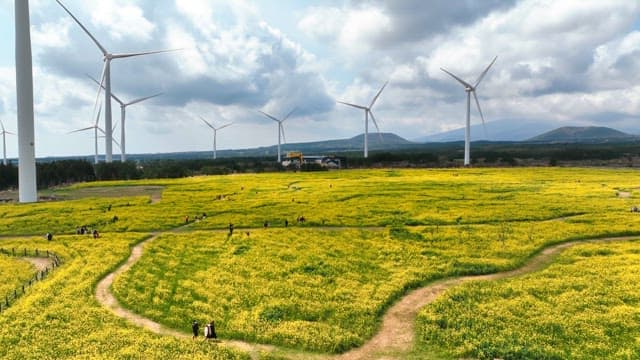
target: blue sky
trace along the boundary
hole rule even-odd
[[[640,101],[640,2],[625,0],[495,0],[475,1],[373,0],[334,1],[168,0],[110,0],[96,1],[62,0],[65,4],[110,51],[121,52],[184,48],[181,52],[113,61],[112,66],[113,92],[127,101],[162,91],[163,95],[127,109],[127,147],[129,153],[209,150],[212,146],[212,134],[199,119],[200,115],[218,125],[233,121],[234,125],[218,133],[218,149],[274,145],[277,141],[277,125],[257,112],[262,110],[281,117],[295,107],[297,111],[284,123],[288,142],[298,142],[351,137],[363,132],[363,112],[338,104],[336,100],[367,104],[385,81],[390,81],[373,109],[381,130],[412,139],[464,126],[465,96],[463,89],[439,69],[443,67],[472,82],[495,56],[499,57],[477,91],[486,121],[529,119],[553,120],[559,125],[605,125],[638,134]],[[53,0],[30,0],[31,10],[36,118],[36,155],[90,155],[93,150],[91,133],[67,133],[92,124],[96,87],[84,74],[100,77],[102,58],[94,44]],[[13,0],[0,0],[0,118],[9,130],[16,130],[13,40]],[[17,155],[17,141],[11,136],[7,138],[9,156]],[[113,101],[114,123],[120,118],[117,104]],[[477,112],[472,112],[472,123],[479,123]]]

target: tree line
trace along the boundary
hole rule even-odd
[[[103,180],[122,180],[164,178],[177,178],[198,175],[219,175],[235,173],[290,171],[310,171],[327,170],[315,164],[308,164],[300,168],[294,167],[283,167],[270,157],[230,157],[215,159],[155,159],[93,164],[86,160],[62,160],[37,162],[36,167],[38,188],[42,189],[70,183]],[[640,144],[634,142],[617,144],[606,143],[600,144],[537,144],[515,143],[475,143],[472,149],[472,166],[609,166],[640,166]],[[460,143],[428,144],[421,148],[389,151],[372,151],[367,159],[363,158],[361,152],[343,153],[343,167],[360,168],[395,167],[452,167],[461,166],[463,148]],[[0,164],[0,191],[18,187],[18,167],[12,164],[4,165]]]

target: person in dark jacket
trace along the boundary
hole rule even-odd
[[[193,337],[191,338],[195,339],[197,338],[199,330],[199,325],[197,321],[195,320],[193,320],[192,327]]]

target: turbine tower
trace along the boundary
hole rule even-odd
[[[34,128],[33,91],[32,57],[31,52],[29,7],[28,0],[15,0],[15,46],[16,80],[17,110],[19,157],[19,202],[24,203],[37,201],[36,171]]]
[[[95,161],[94,159],[95,164],[98,164],[99,160],[98,155],[98,131],[103,132],[101,133],[105,134],[105,130],[104,132],[101,128],[99,128],[98,124],[101,111],[101,107],[100,107],[97,114],[95,121],[95,123],[91,126],[69,132],[69,134],[93,129],[94,131],[94,139],[95,157]]]
[[[380,132],[379,128],[371,109],[382,92],[388,83],[388,80],[381,88],[375,96],[368,107],[360,105],[339,101],[336,102],[360,109],[364,110],[365,114],[365,125],[364,146],[364,158],[368,158],[368,120],[369,114],[379,134]]]
[[[233,122],[223,125],[217,128],[200,116],[200,118],[206,125],[212,129],[214,133],[213,150],[213,160],[217,159],[217,146],[216,141],[217,135],[217,131],[229,126],[233,124]]]
[[[115,94],[111,93],[111,97],[120,104],[121,114],[121,136],[120,141],[121,159],[121,163],[126,161],[125,136],[125,128],[126,108],[127,106],[142,102],[149,99],[162,95],[162,93],[158,93],[153,95],[136,99],[126,103],[117,97]],[[91,76],[87,75],[97,84],[104,89],[104,86]]]
[[[118,54],[110,53],[86,28],[61,2],[60,0],[55,0],[73,19],[91,39],[101,51],[103,55],[104,67],[103,65],[101,80],[101,86],[98,92],[98,97],[102,87],[102,83],[104,80],[105,96],[105,153],[106,151],[105,161],[109,163],[112,162],[112,123],[111,100],[111,89],[110,64],[113,59],[132,57],[137,56],[175,51],[176,50],[168,50],[152,51],[133,53],[126,53]]]
[[[4,125],[0,119],[0,125],[2,129],[1,135],[2,133],[3,147],[3,165],[7,166],[6,165],[8,164],[7,160],[6,151],[6,134],[10,134],[15,135],[14,133],[10,132],[5,129]]]
[[[289,112],[283,119],[279,119],[275,117],[260,110],[259,111],[260,113],[278,123],[278,140],[277,155],[277,159],[278,163],[281,163],[281,139],[283,140],[282,141],[286,142],[283,124],[284,121],[288,119],[291,114],[297,109],[295,108]]]
[[[470,119],[471,95],[472,93],[477,106],[477,108],[481,117],[483,126],[484,126],[484,119],[478,99],[476,93],[477,86],[478,86],[488,71],[497,59],[497,55],[490,64],[486,68],[481,74],[476,81],[474,85],[469,84],[457,76],[443,68],[439,68],[443,71],[448,74],[464,86],[464,89],[467,94],[467,107],[466,118],[465,139],[464,162],[464,166],[470,166]]]

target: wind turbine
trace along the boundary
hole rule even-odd
[[[213,159],[217,159],[217,155],[216,153],[217,151],[216,146],[217,148],[216,141],[217,135],[217,131],[229,126],[233,124],[233,122],[223,125],[217,128],[200,116],[200,118],[206,125],[212,129],[214,133],[213,152]]]
[[[278,123],[278,136],[277,159],[280,164],[281,160],[281,139],[285,142],[286,142],[283,124],[284,121],[288,119],[291,114],[297,109],[295,108],[289,112],[283,119],[279,119],[275,117],[260,110],[257,110],[261,113],[267,117]]]
[[[96,118],[95,123],[91,126],[69,132],[69,134],[93,129],[94,131],[95,160],[95,164],[98,164],[99,161],[98,156],[98,131],[103,132],[101,133],[106,134],[98,125],[100,115],[101,111],[101,107],[100,105]]]
[[[15,135],[15,133],[10,132],[5,129],[4,125],[0,119],[0,125],[2,129],[1,135],[2,133],[3,147],[3,165],[7,165],[6,146],[6,134],[10,134]]]
[[[439,68],[443,71],[448,74],[464,86],[464,89],[467,94],[467,109],[466,118],[465,139],[464,166],[470,165],[470,110],[471,96],[472,92],[476,103],[479,113],[481,117],[483,126],[484,126],[484,119],[478,99],[476,93],[477,86],[478,86],[490,68],[495,62],[497,59],[497,55],[493,60],[481,74],[476,81],[474,85],[469,84],[452,73],[443,68]]]
[[[388,83],[388,80],[381,88],[375,96],[368,107],[360,105],[339,101],[336,102],[360,109],[364,110],[365,114],[365,125],[364,146],[364,158],[368,158],[368,120],[369,114],[379,134],[380,132],[379,128],[371,109],[380,95],[381,93]]]
[[[104,47],[98,41],[74,15],[62,4],[60,0],[55,0],[73,19],[92,40],[100,50],[102,52],[104,64],[101,79],[101,85],[98,92],[98,98],[102,87],[102,81],[104,81],[105,95],[105,154],[105,161],[109,163],[112,162],[112,131],[111,94],[110,64],[113,59],[130,57],[174,51],[178,49],[168,50],[152,51],[133,53],[125,53],[117,54],[111,53]]]
[[[24,203],[37,201],[36,171],[34,125],[32,55],[31,50],[29,4],[28,0],[15,0],[15,58],[17,111],[18,155],[19,159],[18,172],[19,202]]]
[[[126,161],[125,136],[125,129],[126,107],[161,95],[163,93],[158,93],[153,95],[140,98],[131,101],[126,103],[118,98],[115,94],[111,93],[111,97],[120,104],[121,112],[121,141],[120,145],[121,155],[121,163]],[[91,76],[87,75],[97,84],[104,89],[104,86]],[[115,130],[115,124],[114,127]]]

